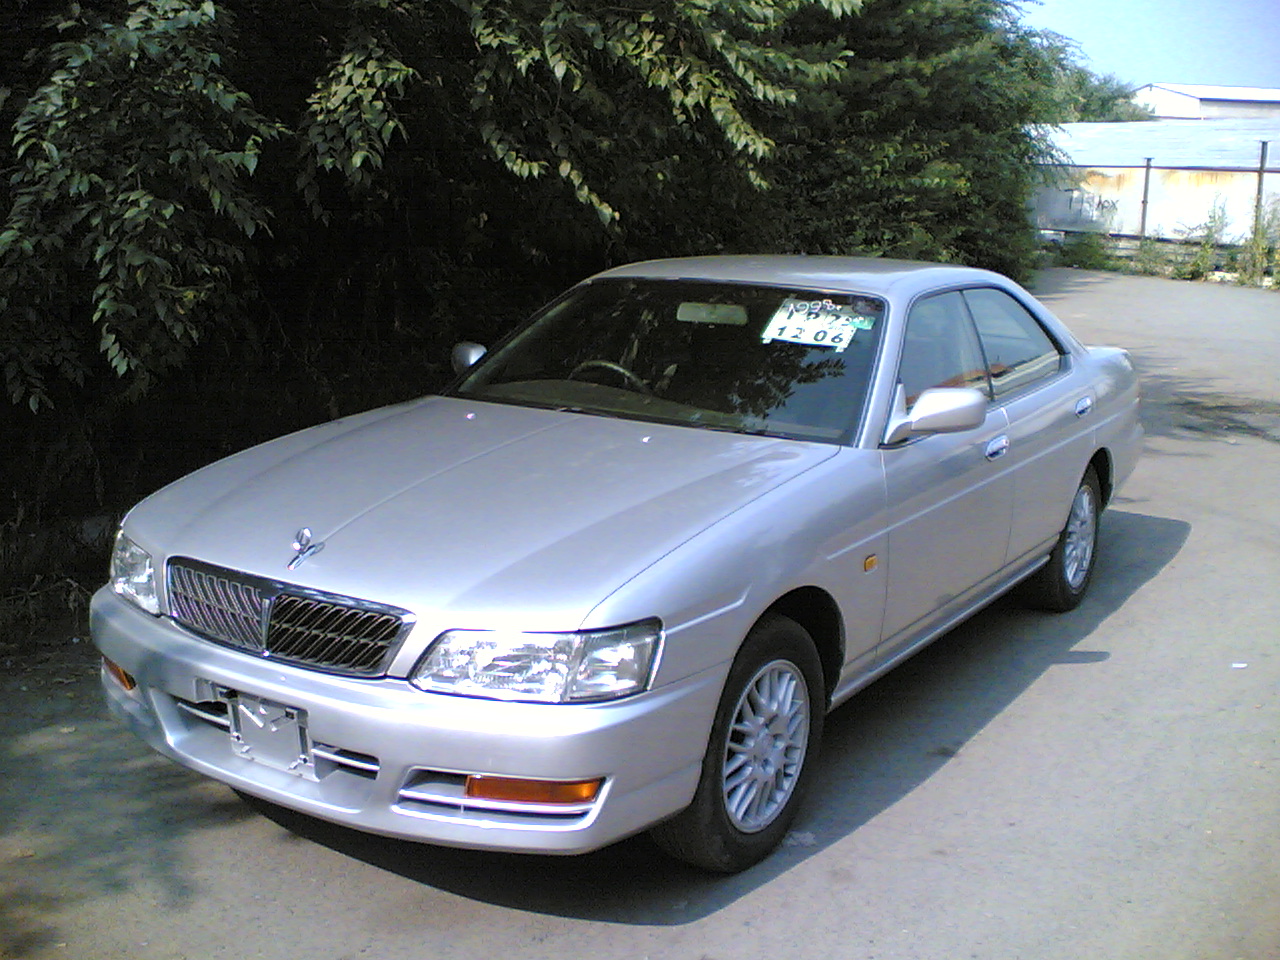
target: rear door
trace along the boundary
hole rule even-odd
[[[1005,467],[1011,471],[1013,507],[1007,561],[1011,563],[1048,548],[1061,530],[1072,498],[1091,453],[1090,432],[1095,395],[1071,364],[1070,357],[1023,304],[1005,290],[986,287],[965,290],[963,295],[981,340],[995,405],[1004,409],[1008,422],[1008,448]]]

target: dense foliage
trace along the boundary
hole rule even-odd
[[[995,0],[868,0],[855,23],[844,23],[851,64],[835,85],[805,97],[799,121],[789,126],[791,136],[778,154],[774,244],[801,251],[842,253],[868,251],[902,257],[962,262],[989,267],[1017,276],[1026,272],[1033,240],[1025,221],[1025,203],[1045,144],[1037,124],[1055,121],[1052,94],[1057,51],[1018,23],[1014,6]],[[794,26],[793,37],[802,45],[823,40],[831,27],[822,17],[810,17]]]
[[[5,396],[0,442],[13,452],[3,476],[15,499],[0,515],[0,582],[45,563],[14,530],[114,512],[159,483],[250,442],[330,416],[421,393],[443,381],[448,344],[463,337],[488,341],[556,289],[606,264],[640,257],[723,251],[871,252],[970,262],[1021,273],[1030,247],[1022,206],[1040,142],[1032,122],[1052,120],[1059,50],[1018,25],[1011,0],[478,0],[9,0],[0,19],[0,285],[0,368]]]
[[[749,116],[752,106],[793,102],[793,84],[831,79],[839,61],[811,62],[761,41],[810,0],[763,4],[734,0],[674,2],[658,17],[651,4],[631,2],[596,10],[595,5],[475,0],[331,0],[305,5],[203,0],[142,0],[132,4],[73,5],[44,28],[57,39],[26,62],[26,84],[12,90],[13,173],[0,249],[0,315],[14,332],[3,358],[7,393],[36,410],[51,401],[49,375],[81,383],[91,359],[78,347],[87,327],[115,372],[140,386],[179,363],[207,330],[225,325],[273,268],[300,258],[342,270],[348,283],[365,285],[414,244],[462,261],[493,251],[528,260],[605,241],[629,212],[647,210],[690,160],[752,173],[770,143]],[[316,261],[315,237],[346,247]],[[367,256],[356,239],[398,241]],[[820,0],[834,14],[853,9],[848,0]],[[279,230],[278,242],[250,243],[257,234]],[[558,219],[562,234],[548,242],[546,225]]]
[[[1099,75],[1079,63],[1082,55],[1074,41],[1055,33],[1045,32],[1039,37],[1052,68],[1052,82],[1050,93],[1049,120],[1055,123],[1080,122],[1125,122],[1154,120],[1154,114],[1148,109],[1131,101],[1135,86],[1111,74]]]

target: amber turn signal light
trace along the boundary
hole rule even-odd
[[[111,676],[127,691],[133,691],[137,686],[137,682],[130,674],[117,664],[108,658],[104,657],[103,664],[105,671]]]
[[[550,781],[478,775],[467,776],[465,791],[468,798],[500,801],[545,804],[580,804],[593,802],[603,783],[603,778],[575,781]]]

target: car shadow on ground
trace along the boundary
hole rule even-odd
[[[610,923],[660,926],[690,923],[717,911],[802,864],[903,800],[965,749],[968,742],[1050,668],[1088,669],[1108,658],[1105,621],[1179,553],[1191,529],[1185,522],[1142,514],[1121,496],[1104,517],[1099,567],[1090,595],[1078,610],[1060,617],[1029,612],[1010,599],[999,601],[830,714],[812,793],[786,844],[765,862],[735,877],[710,876],[668,859],[643,836],[582,857],[524,856],[455,850],[370,836],[257,801],[242,804],[228,789],[153,754],[104,713],[96,686],[96,662],[83,643],[65,664],[37,675],[4,678],[0,747],[0,956],[23,956],[59,942],[56,915],[102,896],[146,886],[168,908],[180,913],[200,896],[187,865],[190,835],[263,816],[281,827],[286,838],[305,840],[426,887],[505,908]]]
[[[671,861],[641,836],[588,855],[568,858],[500,854],[454,850],[370,836],[251,799],[249,805],[291,833],[410,880],[482,902],[551,915],[625,924],[673,925],[691,922],[720,910],[843,839],[911,793],[965,748],[966,743],[1051,667],[1084,669],[1107,659],[1105,621],[1177,555],[1191,531],[1188,523],[1114,508],[1105,515],[1099,566],[1088,600],[1072,613],[1056,616],[1027,611],[1011,598],[1001,599],[829,715],[814,788],[786,844],[764,862],[738,876],[712,876]]]
[[[1142,421],[1147,437],[1196,441],[1210,440],[1236,442],[1244,437],[1280,444],[1280,402],[1264,398],[1244,396],[1217,391],[1201,380],[1179,375],[1173,362],[1150,351],[1134,351],[1134,361],[1141,377],[1143,394]],[[1148,446],[1146,455],[1169,456],[1168,451]]]

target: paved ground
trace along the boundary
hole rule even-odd
[[[151,755],[100,712],[83,644],[44,653],[50,662],[33,674],[0,674],[0,958],[72,960],[510,958],[969,960],[1278,960],[1280,952],[1280,501],[1280,294],[1074,271],[1050,271],[1037,290],[1087,341],[1128,345],[1146,377],[1147,456],[1105,519],[1102,560],[1090,599],[1074,614],[1045,618],[999,603],[843,707],[829,720],[820,784],[784,850],[738,878],[710,879],[665,861],[642,839],[572,860],[480,855],[379,840],[257,806]]]

